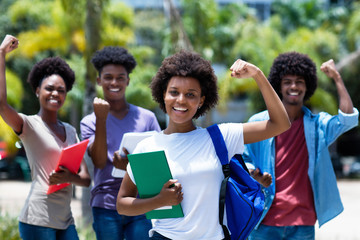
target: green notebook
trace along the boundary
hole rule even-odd
[[[154,152],[141,153],[133,154],[129,154],[128,159],[133,173],[140,197],[141,198],[149,198],[159,194],[164,184],[170,179],[172,179],[172,177],[164,151],[156,151]],[[168,206],[158,209],[156,209],[146,213],[146,219],[153,219],[174,218],[183,217],[184,215],[180,204],[173,206]]]

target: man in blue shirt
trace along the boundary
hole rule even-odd
[[[269,81],[281,99],[289,116],[292,125],[290,129],[276,137],[246,145],[244,159],[252,164],[252,174],[254,178],[263,184],[266,199],[264,212],[260,223],[250,236],[249,240],[294,239],[315,239],[315,231],[314,226],[317,219],[320,226],[341,213],[343,209],[328,148],[339,136],[358,124],[358,111],[354,106],[341,77],[335,67],[334,61],[330,60],[322,64],[321,69],[327,76],[333,79],[336,86],[339,98],[339,108],[338,115],[333,116],[325,112],[321,112],[317,114],[312,113],[304,104],[315,92],[317,84],[316,66],[307,55],[295,52],[282,53],[275,59],[270,72]],[[269,118],[268,112],[264,111],[251,117],[249,121],[260,121]]]

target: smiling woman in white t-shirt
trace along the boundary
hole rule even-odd
[[[174,178],[165,183],[160,193],[156,196],[146,199],[137,199],[137,189],[129,164],[117,198],[117,209],[120,214],[129,215],[143,214],[154,209],[165,206],[181,204],[184,214],[183,218],[159,219],[155,220],[150,235],[151,239],[198,239],[217,240],[225,238],[218,220],[218,212],[220,184],[223,178],[222,167],[218,159],[209,134],[206,129],[196,126],[193,120],[204,114],[218,103],[217,79],[209,61],[204,60],[197,52],[180,51],[164,60],[151,84],[153,98],[158,102],[160,107],[169,117],[169,123],[166,129],[139,143],[135,150],[136,153],[164,150],[168,160],[170,169]],[[229,152],[229,158],[237,153],[242,154],[244,144],[263,140],[281,133],[289,128],[290,124],[283,105],[275,92],[260,69],[254,65],[238,59],[230,69],[232,76],[238,78],[254,78],[257,83],[265,101],[270,116],[270,120],[253,123],[236,123],[220,124],[220,129]],[[172,184],[176,186],[169,188]]]

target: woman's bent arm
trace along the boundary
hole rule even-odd
[[[16,110],[11,107],[7,102],[6,76],[5,72],[6,68],[5,60],[6,54],[10,52],[18,47],[18,40],[14,37],[10,35],[6,35],[6,36],[0,46],[0,114],[4,121],[17,133],[21,133],[23,124],[23,120]]]
[[[264,140],[268,138],[273,137],[280,134],[285,131],[290,127],[290,122],[286,111],[280,99],[263,73],[260,69],[252,64],[246,62],[238,59],[233,65],[230,69],[232,72],[232,76],[238,78],[247,78],[252,77],[256,82],[261,92],[268,110],[270,120],[248,123],[243,123],[244,139],[245,144]]]
[[[151,198],[144,199],[136,198],[138,192],[136,185],[132,181],[127,173],[126,173],[121,184],[120,189],[118,193],[116,205],[118,213],[122,215],[133,216],[139,215],[164,206],[170,206],[179,204],[183,200],[183,195],[181,185],[175,180],[170,180],[164,184],[163,188],[159,194]],[[173,187],[169,187],[173,185]]]

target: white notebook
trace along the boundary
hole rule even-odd
[[[125,154],[122,149],[125,148],[130,153],[128,154],[132,154],[135,148],[140,141],[146,138],[151,136],[156,133],[158,132],[154,131],[148,131],[146,132],[129,132],[124,134],[121,143],[119,147],[119,151],[120,155],[124,156]],[[123,178],[125,174],[124,170],[113,167],[112,174],[113,177],[118,178]]]

